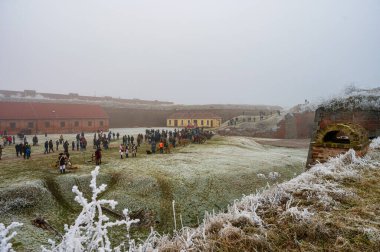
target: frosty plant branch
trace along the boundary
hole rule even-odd
[[[8,227],[4,227],[6,226],[2,223],[0,223],[0,251],[3,252],[10,252],[14,251],[12,248],[12,243],[9,243],[10,240],[15,236],[16,236],[17,232],[15,232],[15,231],[10,234],[9,234],[12,229],[19,227],[23,225],[22,223],[14,222],[12,222]]]
[[[92,178],[90,183],[90,187],[92,190],[92,197],[90,202],[84,197],[82,192],[79,191],[77,186],[74,186],[72,190],[76,195],[75,199],[83,208],[73,225],[69,227],[65,224],[65,234],[60,244],[55,245],[54,241],[48,240],[51,244],[51,248],[46,250],[43,246],[43,251],[59,252],[64,251],[112,251],[113,249],[108,236],[108,228],[116,226],[126,225],[127,231],[127,239],[130,240],[129,231],[131,224],[139,222],[139,219],[131,220],[128,215],[128,209],[123,209],[124,220],[111,222],[107,216],[103,214],[102,207],[104,205],[109,205],[113,210],[117,204],[117,202],[113,200],[97,199],[99,194],[105,191],[107,185],[103,184],[98,187],[96,184],[96,180],[100,167],[98,166],[91,172]]]

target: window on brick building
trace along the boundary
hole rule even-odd
[[[105,125],[104,124],[103,121],[100,121],[99,124],[101,126]]]
[[[88,121],[88,126],[92,126],[92,121]]]
[[[209,126],[209,120],[207,120],[206,123],[207,126]]]
[[[63,121],[60,122],[60,126],[61,128],[65,127],[65,122]]]
[[[74,124],[75,127],[79,127],[79,121],[75,121]]]
[[[204,125],[204,121],[202,119],[201,121],[201,125],[203,126]]]
[[[33,128],[34,126],[34,122],[28,122],[28,126],[27,127],[29,128]]]
[[[11,129],[15,129],[16,127],[16,123],[14,122],[10,122],[10,124],[9,124]]]
[[[45,128],[49,128],[50,127],[50,123],[51,122],[47,121],[44,123],[45,127]]]
[[[171,120],[168,120],[168,125],[171,125]]]

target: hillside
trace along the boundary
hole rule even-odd
[[[352,150],[324,164],[319,164],[291,180],[245,197],[233,203],[226,212],[216,214],[212,213],[207,215],[200,226],[195,229],[183,228],[171,237],[154,234],[141,245],[140,249],[154,248],[158,251],[176,251],[185,250],[208,251],[355,251],[377,251],[380,247],[380,158],[380,153],[378,149],[373,149],[364,159],[355,158],[355,152]],[[378,138],[372,148],[378,148],[380,142]]]
[[[286,182],[267,187],[255,193],[234,201],[225,211],[217,213],[208,213],[196,228],[192,228],[182,224],[182,215],[166,216],[176,219],[178,229],[174,230],[173,235],[160,235],[157,231],[152,231],[146,240],[137,242],[133,240],[127,241],[129,245],[122,245],[121,248],[129,247],[127,251],[261,251],[377,251],[380,246],[380,185],[379,181],[380,173],[380,139],[375,139],[371,145],[371,151],[363,158],[356,158],[353,150],[322,164],[315,165],[309,170]],[[68,232],[64,237],[63,243],[53,246],[51,251],[59,251],[63,248],[69,248],[84,243],[93,246],[99,246],[99,241],[85,241],[86,233],[82,233],[83,238],[75,238]],[[255,177],[262,180],[275,178],[277,174],[272,172],[267,175],[259,172]],[[76,232],[81,226],[72,225],[69,232]],[[28,241],[25,234],[14,239]],[[103,204],[107,201],[103,199],[92,203]],[[184,204],[181,211],[193,208]],[[135,221],[127,219],[127,227]],[[93,184],[98,172],[94,172],[92,182]],[[74,191],[82,198],[77,186]],[[113,198],[114,194],[107,193],[106,196]],[[81,223],[84,219],[77,218],[77,223]],[[84,202],[85,209],[91,206]],[[171,201],[167,201],[170,212]],[[38,238],[44,237],[41,232]],[[102,236],[109,236],[105,232]],[[109,243],[106,247],[111,248]]]
[[[118,151],[119,142],[113,141],[110,150],[103,150],[102,164],[98,178],[99,183],[108,184],[107,189],[100,198],[117,200],[119,204],[115,211],[121,213],[122,208],[129,208],[133,217],[141,220],[140,225],[131,229],[133,239],[146,238],[152,226],[161,233],[171,233],[174,228],[172,206],[172,200],[176,200],[176,209],[177,217],[181,216],[183,225],[196,227],[206,211],[222,211],[231,203],[245,194],[247,195],[266,185],[288,180],[303,171],[308,148],[302,147],[297,149],[262,145],[257,143],[252,138],[215,136],[204,144],[194,144],[174,148],[171,154],[155,155],[147,155],[145,151],[149,146],[145,144],[140,147],[136,158],[120,159]],[[0,184],[0,223],[8,224],[14,221],[25,223],[16,239],[16,251],[24,251],[28,247],[35,251],[42,245],[46,245],[48,237],[59,242],[60,238],[53,232],[36,227],[31,223],[38,215],[44,218],[62,234],[64,225],[73,223],[80,210],[71,190],[74,185],[78,186],[87,198],[91,198],[89,185],[91,178],[90,173],[94,168],[94,164],[88,161],[93,153],[92,144],[89,140],[90,146],[86,152],[70,151],[70,158],[77,169],[70,169],[67,174],[61,176],[53,166],[58,157],[56,153],[44,155],[42,146],[32,147],[32,159],[26,160],[15,157],[14,146],[6,146],[0,164],[0,176],[3,180]],[[116,243],[125,239],[125,229],[118,229],[111,240]],[[133,132],[126,128],[121,134],[141,133],[144,129]],[[76,135],[62,135],[71,142]],[[59,135],[49,135],[47,136],[56,139]],[[265,174],[265,178],[256,175]],[[273,178],[268,175],[276,174]]]

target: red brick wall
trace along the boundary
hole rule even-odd
[[[372,138],[380,136],[380,111],[372,110],[361,110],[357,109],[353,111],[349,110],[340,110],[334,111],[330,110],[326,110],[323,108],[318,108],[315,114],[314,124],[315,130],[313,133],[312,140],[309,148],[309,152],[307,161],[307,165],[312,164],[317,156],[316,151],[320,150],[312,144],[315,139],[318,130],[323,130],[329,125],[333,123],[350,123],[357,124],[361,126],[368,131],[368,136]],[[325,155],[335,156],[340,153],[330,152],[331,153],[326,152],[322,153],[319,153],[319,155]],[[365,149],[361,151],[356,151],[357,155],[361,155],[368,150]]]
[[[295,113],[285,116],[285,118],[278,123],[278,129],[274,132],[273,137],[282,139],[291,138],[303,139],[310,138],[312,134],[313,130],[315,113],[313,112],[305,112],[301,113]]]
[[[90,132],[94,132],[100,129],[104,131],[108,131],[109,127],[109,123],[108,119],[60,119],[52,120],[46,119],[48,120],[0,120],[0,130],[7,130],[8,134],[14,135],[26,129],[30,129],[31,134],[58,133],[69,133]],[[16,123],[16,128],[12,129],[10,126],[11,121]],[[29,122],[33,122],[34,126],[33,128],[29,128],[28,125]],[[50,126],[48,127],[45,126],[45,122],[50,122]],[[61,128],[61,122],[65,122],[65,126]],[[79,122],[79,126],[75,126],[75,122]],[[92,124],[90,127],[88,124],[89,120]],[[101,126],[101,121],[103,122],[103,126]]]
[[[348,122],[361,125],[364,128],[368,130],[369,136],[371,138],[376,137],[380,135],[380,111],[367,110],[345,111],[325,111],[322,109],[318,109],[316,113],[316,117],[315,119],[319,128],[324,129],[328,125],[332,123],[348,123]]]

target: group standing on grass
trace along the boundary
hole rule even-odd
[[[132,157],[136,157],[137,155],[137,145],[133,144],[127,145],[120,144],[119,149],[120,158],[123,159],[124,154],[126,159],[127,158],[129,157],[129,153],[131,152]]]

